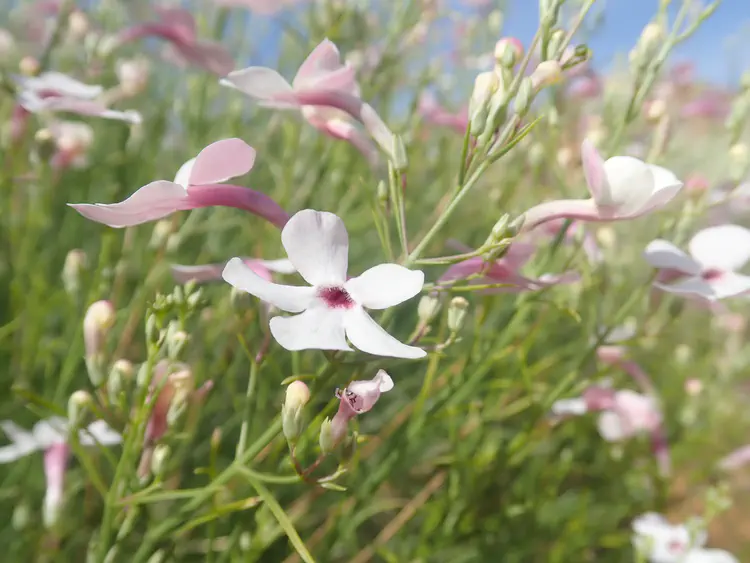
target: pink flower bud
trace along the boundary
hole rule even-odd
[[[695,378],[691,378],[685,381],[685,391],[688,395],[692,396],[696,396],[702,393],[703,388],[703,384],[699,379]]]
[[[64,481],[67,463],[70,451],[69,446],[63,442],[58,442],[53,444],[44,451],[44,468],[46,480],[46,489],[43,508],[43,520],[45,527],[50,528],[56,525],[59,520],[60,513],[63,501]]]

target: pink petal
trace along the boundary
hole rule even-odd
[[[221,184],[206,184],[208,185],[189,186],[187,190],[188,194],[188,206],[184,209],[193,209],[211,206],[220,206],[231,207],[247,211],[263,218],[280,228],[284,226],[289,218],[288,214],[271,198],[265,194],[248,188],[233,185]]]
[[[584,139],[581,148],[581,154],[584,173],[586,180],[588,189],[595,201],[600,201],[604,194],[605,186],[607,180],[604,165],[604,161],[593,144],[588,139]]]
[[[159,14],[159,19],[168,24],[179,32],[184,41],[190,41],[194,39],[196,35],[196,26],[194,17],[188,10],[180,8],[164,7],[157,7],[155,11]]]
[[[141,123],[142,119],[140,114],[135,110],[120,111],[108,109],[104,104],[98,101],[63,97],[49,98],[41,100],[26,96],[23,94],[19,96],[19,103],[28,111],[35,113],[45,111],[54,111],[74,113],[84,115],[123,121],[135,124]]]
[[[750,445],[747,445],[734,451],[722,459],[719,463],[720,467],[725,470],[731,470],[739,468],[750,463]]]
[[[241,139],[231,138],[212,143],[200,152],[193,163],[189,179],[189,185],[221,183],[229,179],[246,174],[252,169],[256,155],[256,151]]]
[[[224,46],[218,43],[206,41],[198,41],[190,43],[174,43],[173,46],[177,54],[183,58],[188,63],[206,70],[218,76],[224,76],[231,72],[235,66],[234,59]]]
[[[177,283],[185,283],[192,281],[199,283],[221,280],[223,271],[227,262],[223,263],[209,264],[192,266],[175,264],[171,265],[171,270],[173,278]],[[249,268],[259,276],[267,281],[272,281],[271,270],[264,265],[264,261],[250,258],[243,259],[243,261]]]
[[[292,83],[292,85],[295,89],[306,86],[333,71],[336,71],[342,68],[339,51],[335,44],[326,38],[319,44],[314,49],[301,65]]]
[[[379,161],[379,154],[369,137],[352,124],[340,119],[335,119],[321,122],[309,120],[312,125],[332,137],[349,142],[355,148],[365,157],[372,166],[376,166]]]
[[[525,212],[525,220],[522,231],[527,232],[546,222],[562,218],[573,219],[579,219],[585,221],[605,221],[615,219],[618,217],[603,218],[597,208],[593,199],[586,200],[558,200],[542,203],[537,205]]]
[[[156,181],[142,187],[124,201],[113,204],[67,204],[86,218],[115,228],[119,228],[136,225],[163,218],[176,211],[192,208],[188,202],[188,194],[183,187],[168,181]]]

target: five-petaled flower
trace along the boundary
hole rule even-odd
[[[194,158],[182,165],[173,181],[157,180],[142,187],[127,199],[116,204],[68,204],[86,218],[116,228],[131,226],[163,218],[177,211],[214,206],[224,206],[238,208],[257,215],[280,227],[286,223],[288,215],[275,201],[265,194],[248,188],[223,183],[229,179],[245,174],[252,169],[255,159],[255,150],[240,139],[232,138],[215,142],[205,148]]]
[[[654,513],[646,513],[635,519],[632,524],[634,534],[632,540],[636,551],[644,556],[652,563],[739,563],[738,559],[728,552],[718,549],[708,549],[702,548],[708,539],[704,527],[699,520],[686,524],[675,525],[666,520],[662,515]]]
[[[689,255],[684,252],[671,243],[661,239],[654,240],[645,248],[644,256],[651,265],[660,269],[659,280],[653,285],[663,291],[686,296],[696,296],[712,301],[740,295],[750,291],[750,276],[735,273],[750,259],[750,230],[736,225],[727,224],[708,228],[700,231],[688,243]]]
[[[672,172],[664,168],[646,163],[636,158],[628,156],[616,156],[604,161],[590,141],[584,140],[581,151],[584,172],[588,189],[592,197],[588,199],[572,200],[557,200],[539,204],[528,210],[525,214],[524,230],[528,231],[546,222],[562,218],[604,222],[636,218],[663,206],[676,196],[683,184]]]
[[[382,264],[369,269],[359,276],[347,280],[348,256],[348,234],[342,220],[332,213],[304,210],[294,215],[281,232],[282,243],[292,264],[310,286],[306,287],[273,284],[259,276],[240,258],[234,258],[228,262],[223,272],[223,278],[236,288],[248,292],[286,312],[302,314],[288,317],[275,317],[270,320],[270,330],[276,340],[287,350],[317,349],[332,350],[351,350],[346,338],[358,349],[376,355],[406,358],[420,358],[426,355],[423,349],[403,344],[384,331],[369,315],[364,308],[383,309],[396,305],[413,297],[421,291],[424,281],[423,272],[410,270],[397,264]]]
[[[302,64],[291,84],[274,69],[263,67],[250,67],[229,73],[221,84],[238,90],[256,100],[259,106],[278,109],[298,109],[310,124],[331,137],[347,141],[365,155],[372,164],[376,161],[377,153],[369,139],[353,125],[351,119],[361,122],[383,151],[390,155],[393,149],[393,135],[371,106],[363,102],[360,96],[360,90],[355,78],[355,70],[350,64],[341,62],[339,52],[335,44],[326,39],[317,46]]]
[[[123,121],[136,124],[141,123],[141,115],[135,110],[120,111],[109,109],[101,99],[104,89],[99,85],[88,85],[59,72],[46,72],[34,77],[15,76],[14,80],[18,89],[17,100],[22,109],[30,113],[55,112],[63,112]]]
[[[69,433],[68,420],[58,417],[53,417],[36,423],[31,431],[27,431],[12,422],[7,420],[0,422],[0,427],[13,443],[0,448],[0,463],[12,462],[37,451],[44,451],[44,466],[46,481],[46,489],[43,514],[45,526],[49,527],[56,524],[62,504],[65,472],[70,451],[68,443]],[[103,420],[97,420],[78,432],[79,443],[84,446],[92,446],[98,443],[103,446],[113,445],[121,442],[121,436],[107,425]]]

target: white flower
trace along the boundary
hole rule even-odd
[[[6,463],[11,462],[37,451],[44,451],[56,445],[66,443],[68,439],[68,423],[66,419],[59,417],[54,417],[37,422],[30,432],[7,420],[0,422],[0,427],[10,440],[12,444],[0,448],[0,463]],[[98,443],[102,445],[112,445],[121,442],[121,436],[107,425],[105,421],[99,420],[92,423],[87,428],[79,430],[79,440],[82,445],[89,446]]]
[[[275,317],[270,320],[270,330],[276,340],[287,350],[319,349],[330,350],[351,350],[345,338],[355,347],[370,354],[406,358],[420,358],[426,355],[425,350],[403,344],[384,331],[368,314],[365,309],[384,309],[406,301],[421,292],[424,281],[423,271],[413,271],[396,264],[382,264],[369,269],[360,276],[347,280],[348,254],[348,235],[342,219],[332,213],[304,210],[294,215],[283,228],[281,235],[283,245],[292,264],[311,287],[289,286],[271,283],[257,275],[239,258],[231,259],[223,270],[222,278],[236,288],[245,291],[287,312],[301,314],[288,317]]]
[[[653,266],[662,270],[664,279],[681,278],[673,283],[657,282],[653,285],[661,290],[680,295],[696,295],[712,301],[735,296],[750,291],[750,277],[736,273],[750,258],[750,230],[736,225],[728,224],[707,228],[698,232],[689,242],[689,255],[684,252],[668,241],[658,239],[651,242],[644,251],[644,257]]]
[[[700,526],[676,525],[671,524],[661,515],[654,513],[647,513],[634,520],[632,525],[634,533],[633,543],[636,550],[646,556],[651,563],[740,563],[734,556],[723,550],[702,548],[707,538],[705,531]]]

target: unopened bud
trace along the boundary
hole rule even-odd
[[[8,62],[14,53],[16,48],[14,36],[10,32],[5,29],[0,28],[0,63]]]
[[[420,322],[424,324],[430,323],[437,315],[441,307],[441,303],[440,299],[433,295],[427,294],[420,299],[418,306],[418,317]]]
[[[498,75],[492,71],[488,71],[479,74],[475,79],[474,87],[469,104],[469,114],[472,121],[477,113],[483,111],[487,111],[487,106],[493,94],[498,90],[500,83]]]
[[[85,252],[80,249],[73,249],[68,252],[66,256],[61,276],[66,293],[72,296],[76,295],[80,291],[81,275],[87,267],[88,260]]]
[[[750,151],[745,143],[740,142],[731,146],[729,150],[729,172],[731,180],[739,181],[744,177],[750,164]]]
[[[310,392],[308,386],[303,382],[298,380],[291,383],[287,386],[284,404],[282,406],[282,430],[287,440],[294,441],[298,438],[304,429],[303,418],[303,409],[310,398]]]
[[[514,237],[518,235],[521,231],[524,225],[526,218],[525,213],[513,219],[508,226],[507,231],[508,237]]]
[[[69,424],[71,428],[77,428],[81,426],[86,412],[92,403],[92,397],[86,390],[77,390],[71,394],[68,401],[67,412]]]
[[[147,59],[141,58],[136,58],[132,59],[127,59],[119,60],[116,65],[116,73],[120,83],[120,87],[124,95],[130,97],[135,96],[144,91],[147,85],[149,76],[149,63]]]
[[[559,62],[555,60],[549,60],[540,62],[530,77],[533,89],[537,90],[562,82],[563,78],[562,68]]]
[[[405,171],[408,166],[408,160],[404,143],[402,137],[394,134],[392,138],[393,139],[392,156],[392,163],[395,170],[401,172]]]
[[[54,136],[50,130],[46,128],[42,128],[37,131],[34,136],[34,141],[36,152],[41,160],[46,161],[50,159],[54,153],[56,146]]]
[[[695,378],[691,378],[685,381],[685,392],[690,396],[696,396],[702,393],[703,389],[703,385],[701,381]]]
[[[158,444],[154,449],[151,461],[151,470],[153,474],[158,477],[163,476],[167,468],[167,466],[171,453],[169,446],[165,444]]]
[[[13,510],[12,517],[12,521],[11,521],[13,530],[17,531],[21,531],[25,530],[31,521],[31,511],[29,505],[25,502],[21,502],[16,504]]]
[[[516,63],[520,61],[524,53],[524,49],[522,43],[517,39],[513,37],[505,37],[496,42],[494,53],[494,57],[497,65],[506,68],[512,69]]]
[[[217,427],[212,431],[210,442],[212,450],[218,450],[221,442],[222,436],[222,432],[221,428]]]
[[[107,391],[110,402],[117,403],[121,394],[125,392],[127,386],[127,382],[132,379],[134,372],[134,368],[131,362],[125,359],[119,359],[113,364],[107,379]]]
[[[173,232],[174,228],[172,222],[169,220],[160,220],[155,223],[149,245],[153,248],[160,248],[166,245],[169,237]]]
[[[378,202],[382,207],[386,207],[388,203],[389,199],[389,191],[388,186],[385,181],[381,180],[377,186],[376,193]]]
[[[505,212],[495,224],[492,229],[490,236],[493,242],[498,242],[503,239],[507,237],[508,225],[510,221],[510,215]]]
[[[88,18],[85,13],[77,10],[68,15],[68,36],[73,41],[82,41],[88,33],[90,27]]]
[[[145,328],[145,335],[146,339],[149,344],[156,344],[159,339],[159,332],[158,321],[157,317],[155,313],[151,313],[146,317]]]
[[[459,296],[453,298],[450,303],[448,311],[447,322],[449,330],[453,333],[459,332],[462,328],[465,322],[469,305],[468,301],[464,298]]]
[[[36,76],[40,70],[40,66],[39,61],[35,58],[31,56],[24,56],[19,63],[19,70],[22,75],[29,76]]]
[[[177,359],[184,349],[189,340],[189,335],[184,331],[175,329],[176,324],[170,323],[167,332],[166,340],[168,357],[171,359]]]
[[[117,540],[120,541],[124,539],[132,532],[139,517],[141,510],[138,505],[132,505],[127,507],[127,511],[122,524],[121,524],[117,534]]]
[[[348,436],[343,440],[338,452],[338,460],[341,465],[345,465],[350,462],[356,452],[358,440],[358,436],[355,431],[351,436]]]
[[[651,22],[644,27],[644,28],[639,39],[639,46],[643,51],[645,53],[652,53],[659,45],[663,40],[665,36],[665,30],[661,24],[655,22]]]
[[[113,306],[110,301],[103,300],[90,304],[83,321],[83,328],[86,364],[92,384],[97,387],[102,383],[104,378],[101,366],[106,338],[115,321],[116,314]]]
[[[534,83],[530,77],[525,77],[521,82],[514,101],[514,110],[517,115],[523,117],[528,111],[532,102],[534,93]]]
[[[558,59],[561,54],[562,48],[563,43],[565,40],[566,35],[564,31],[560,29],[555,29],[551,34],[549,38],[547,56],[551,59]]]
[[[646,113],[646,117],[649,121],[656,122],[660,121],[666,113],[667,109],[667,105],[665,99],[657,99],[649,103],[647,107]]]
[[[338,441],[334,435],[332,425],[332,421],[328,417],[322,422],[319,439],[319,443],[322,453],[327,454],[333,451]]]
[[[242,552],[247,552],[251,549],[253,544],[252,540],[252,536],[249,532],[245,531],[240,535],[239,540],[239,547]]]

